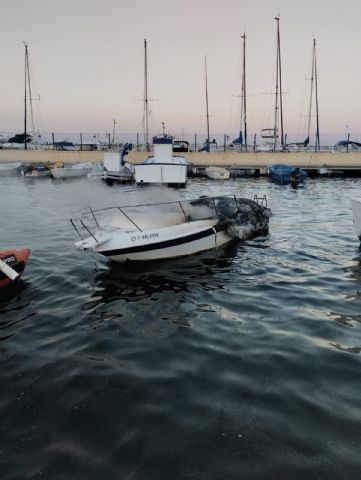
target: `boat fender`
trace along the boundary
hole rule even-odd
[[[7,263],[0,259],[0,271],[4,273],[9,279],[13,281],[17,279],[19,277],[19,273],[17,272]]]

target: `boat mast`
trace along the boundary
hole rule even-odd
[[[27,150],[27,144],[26,140],[27,134],[27,86],[28,66],[28,49],[27,44],[23,41],[25,48],[25,65],[24,70],[25,74],[24,89],[24,149]]]
[[[313,45],[313,62],[314,66],[315,84],[315,89],[316,111],[316,135],[315,150],[320,150],[320,146],[319,125],[319,117],[318,96],[318,87],[317,72],[316,51],[316,41],[314,38]]]
[[[208,86],[207,67],[207,55],[205,55],[204,58],[204,66],[206,78],[206,103],[207,121],[207,137],[208,149],[209,147],[210,140],[209,131],[209,120],[208,101]]]
[[[242,122],[243,124],[244,130],[244,134],[245,150],[247,153],[247,120],[246,97],[246,78],[245,67],[246,49],[245,51],[246,45],[246,37],[245,32],[242,37],[243,41],[243,71],[242,75],[241,104],[241,129],[242,127]]]
[[[147,60],[147,42],[145,38],[144,41],[144,108],[145,130],[145,136],[144,141],[145,147],[149,152],[149,127],[148,123],[149,119],[148,106],[148,87]]]
[[[277,137],[278,115],[278,108],[280,111],[281,145],[282,151],[284,148],[284,140],[283,117],[282,89],[282,81],[281,58],[280,41],[279,16],[274,18],[277,22],[277,44],[276,67],[276,81],[275,104],[275,113],[274,136],[274,147],[276,150]]]

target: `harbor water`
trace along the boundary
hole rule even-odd
[[[0,249],[29,247],[32,251],[22,281],[15,290],[0,294],[0,478],[6,480],[42,479],[61,480],[279,479],[330,478],[343,480],[361,478],[360,432],[361,428],[361,255],[352,220],[350,199],[361,194],[361,179],[309,178],[301,188],[273,184],[266,178],[239,178],[222,183],[194,178],[183,191],[156,191],[116,185],[110,187],[101,181],[86,179],[62,180],[0,177]],[[78,238],[68,219],[73,211],[88,205],[96,207],[130,203],[141,197],[142,201],[192,197],[230,193],[249,198],[266,195],[272,214],[268,235],[233,245],[224,251],[211,251],[181,259],[138,265],[116,265],[98,254],[78,251],[73,244]]]

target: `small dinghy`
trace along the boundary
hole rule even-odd
[[[274,164],[269,167],[269,173],[271,177],[272,181],[283,184],[295,184],[302,183],[307,176],[307,174],[305,170],[285,164]]]
[[[205,169],[205,172],[208,178],[215,180],[228,180],[230,177],[230,171],[222,167],[210,166]]]
[[[21,162],[12,162],[10,163],[0,163],[0,176],[16,176],[20,174],[20,172]]]
[[[25,166],[21,171],[22,176],[25,177],[29,178],[33,178],[44,177],[42,178],[50,177],[51,173],[49,168],[45,165],[35,165],[32,164]]]
[[[30,254],[30,249],[23,249],[19,250],[13,249],[6,250],[0,250],[0,288],[5,287],[9,285],[20,277],[23,273]]]
[[[266,204],[266,197],[251,199],[238,198],[234,196],[222,196],[218,197],[203,197],[193,200],[183,200],[154,204],[111,207],[95,211],[89,207],[77,213],[70,220],[81,240],[75,245],[82,250],[92,250],[118,262],[155,260],[179,257],[224,246],[236,238],[243,240],[268,232],[268,223],[271,213]]]
[[[58,168],[51,168],[50,170],[52,177],[57,178],[65,178],[84,177],[88,175],[91,171],[92,167],[91,163],[80,163],[78,164],[74,164]]]

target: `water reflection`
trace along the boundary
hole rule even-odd
[[[33,316],[33,313],[28,312],[29,303],[24,301],[23,296],[20,294],[27,288],[28,283],[20,279],[19,281],[0,290],[0,341],[7,340],[15,335],[15,326],[28,318]]]
[[[168,292],[179,293],[179,292],[188,293],[195,287],[200,287],[206,290],[223,287],[213,277],[230,270],[234,258],[238,251],[237,243],[226,249],[215,250],[177,259],[145,263],[131,263],[119,264],[112,261],[109,265],[109,270],[101,272],[94,280],[94,290],[97,296],[101,291],[102,302],[107,303],[116,298],[122,299],[128,302],[137,301],[143,298],[149,298],[156,294]]]
[[[82,310],[88,312],[89,325],[91,329],[103,328],[108,322],[116,321],[127,331],[135,335],[167,335],[180,326],[191,327],[192,321],[200,315],[193,297],[200,291],[207,291],[224,288],[223,277],[233,271],[233,261],[238,250],[236,244],[225,250],[215,250],[174,260],[136,264],[125,264],[109,263],[109,269],[98,274],[94,280],[91,300],[82,305]]]
[[[361,258],[359,257],[357,257],[353,259],[353,263],[354,262],[349,268],[351,272],[351,278],[355,281],[359,283],[361,288]]]

